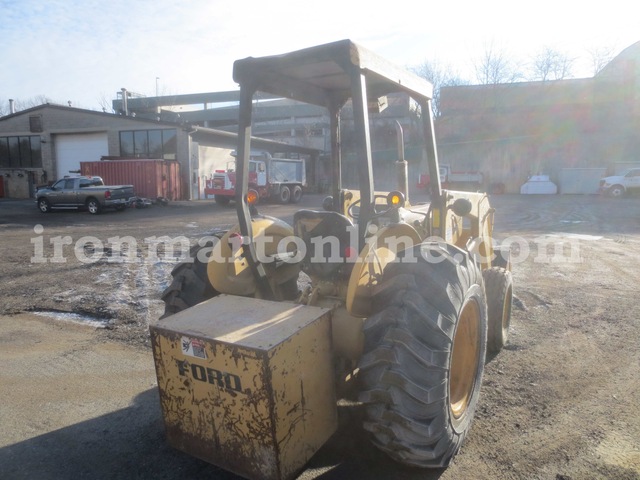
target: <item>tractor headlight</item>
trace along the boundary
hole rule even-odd
[[[405,204],[405,199],[404,194],[398,191],[393,191],[388,194],[387,199],[387,205],[391,208],[402,208]]]

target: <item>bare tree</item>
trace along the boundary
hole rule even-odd
[[[430,82],[433,86],[434,90],[432,104],[433,115],[437,117],[441,115],[440,102],[440,87],[463,85],[469,84],[469,81],[463,79],[452,69],[450,65],[445,65],[436,60],[426,60],[421,64],[410,68],[414,73]]]
[[[46,96],[41,94],[24,100],[15,100],[15,107],[16,111],[24,110],[45,104],[54,102],[50,98]]]
[[[498,48],[492,42],[485,46],[485,50],[481,57],[474,65],[477,81],[481,84],[489,85],[490,84],[513,83],[523,78],[516,61],[512,59],[504,49]]]
[[[605,46],[603,47],[593,47],[588,50],[591,60],[592,67],[592,71],[594,76],[598,74],[614,57],[615,48],[611,46]]]
[[[99,105],[102,112],[109,113],[116,113],[113,109],[112,102],[106,93],[102,92],[98,100],[98,105]]]
[[[559,80],[572,77],[572,69],[575,59],[570,57],[566,54],[545,45],[542,50],[533,57],[531,65],[531,80],[547,81],[550,80]]]

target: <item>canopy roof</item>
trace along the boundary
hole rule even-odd
[[[349,40],[342,40],[336,42],[312,47],[280,55],[261,57],[249,57],[234,62],[233,79],[243,86],[250,86],[255,91],[265,92],[325,107],[337,102],[344,103],[351,95],[352,75],[356,72],[365,75],[369,97],[374,98],[394,92],[405,92],[418,101],[426,101],[433,97],[433,86],[422,78],[395,65]]]

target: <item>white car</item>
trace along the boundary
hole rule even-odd
[[[620,197],[629,192],[636,190],[640,190],[640,168],[632,168],[620,175],[605,177],[600,180],[600,192],[608,195],[612,197]]]

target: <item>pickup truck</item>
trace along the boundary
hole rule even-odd
[[[47,213],[54,209],[76,209],[85,208],[92,214],[98,214],[105,208],[114,208],[118,210],[124,210],[130,203],[131,199],[134,195],[134,189],[132,185],[106,186],[101,177],[94,177],[80,176],[60,179],[52,185],[38,188],[35,195],[38,209],[43,213]]]
[[[630,193],[633,191],[640,191],[640,168],[632,168],[620,175],[604,177],[600,181],[600,192],[608,195],[612,197],[621,197],[626,193]]]

